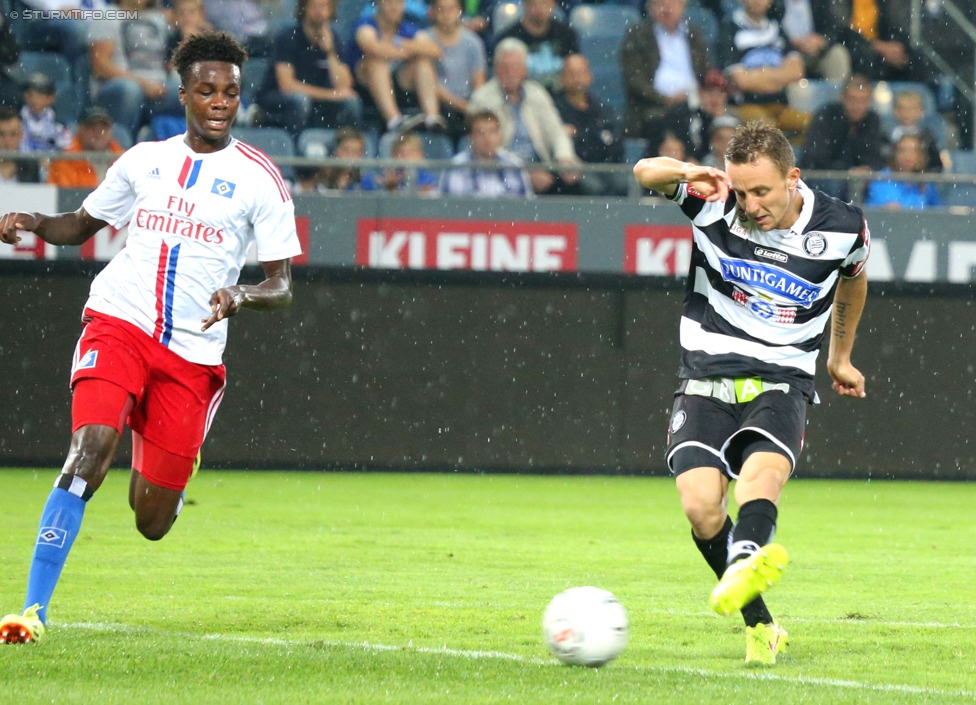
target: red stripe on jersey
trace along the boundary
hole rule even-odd
[[[275,182],[283,202],[290,200],[291,196],[289,191],[280,172],[267,155],[261,151],[249,145],[238,141],[235,146],[243,155],[262,166],[269,174]]]
[[[156,319],[153,336],[155,340],[160,341],[163,332],[165,320],[165,289],[167,277],[167,273],[169,249],[164,241],[161,245],[159,260],[157,269],[155,290],[156,296]]]
[[[178,178],[178,182],[182,189],[184,188],[187,176],[188,176],[192,163],[191,157],[186,157],[182,168]]]

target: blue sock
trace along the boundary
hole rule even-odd
[[[39,530],[29,574],[25,609],[38,603],[41,607],[38,613],[42,622],[46,623],[46,611],[71,548],[80,528],[86,504],[92,493],[84,480],[72,475],[62,474],[57,480],[41,515]]]

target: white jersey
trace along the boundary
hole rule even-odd
[[[291,196],[280,172],[263,152],[233,138],[225,149],[203,154],[192,151],[181,134],[165,141],[138,143],[121,156],[108,171],[104,182],[84,200],[83,207],[91,216],[119,227],[129,224],[126,245],[92,282],[87,307],[132,323],[188,361],[209,365],[220,364],[227,337],[227,319],[217,323],[201,332],[202,320],[211,315],[210,296],[218,289],[236,284],[250,245],[256,242],[257,258],[264,262],[288,259],[301,253]]]

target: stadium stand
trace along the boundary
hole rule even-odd
[[[321,158],[332,154],[335,144],[335,129],[327,128],[305,128],[298,136],[296,143],[298,155],[308,158]]]
[[[621,39],[627,26],[640,20],[640,15],[636,9],[630,6],[581,4],[573,8],[569,17],[570,26],[579,34],[581,53],[588,59],[593,77],[594,91],[616,117],[623,115],[625,99],[619,59],[619,52]]]
[[[423,143],[424,155],[429,160],[447,160],[454,156],[455,152],[451,141],[446,135],[421,132],[419,134]],[[386,159],[390,158],[392,145],[397,135],[389,131],[380,138],[378,147],[380,158]]]
[[[491,29],[493,37],[497,38],[500,34],[513,25],[521,18],[522,12],[521,2],[509,1],[511,2],[499,2],[495,7],[492,13],[492,25]]]
[[[944,194],[945,206],[966,206],[976,208],[976,183],[959,183],[957,184],[947,184]],[[976,152],[959,150],[952,150],[950,154],[952,166],[951,173],[976,176]]]
[[[266,73],[270,68],[270,59],[266,57],[247,58],[242,67],[242,76],[241,99],[247,105],[251,105],[256,103],[257,93],[264,79]]]
[[[624,138],[624,157],[625,163],[632,165],[644,157],[649,146],[649,140],[642,138]]]
[[[232,131],[234,137],[261,150],[271,157],[295,157],[295,147],[294,142],[290,134],[282,128],[264,127],[245,127],[235,126]],[[279,164],[283,176],[287,179],[293,179],[294,171],[292,167]]]
[[[83,106],[83,100],[73,74],[71,66],[65,57],[57,53],[51,52],[24,51],[20,53],[19,66],[25,76],[35,73],[42,73],[52,80],[55,86],[55,111],[60,120],[66,123],[74,122],[78,117]]]
[[[841,86],[834,82],[821,79],[802,79],[789,86],[787,90],[789,105],[796,110],[813,114],[825,105],[838,99],[841,91]]]
[[[686,5],[685,17],[689,23],[700,28],[703,34],[710,56],[715,56],[720,27],[720,21],[711,10],[702,6],[696,0],[692,0]]]

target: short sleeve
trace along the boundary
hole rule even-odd
[[[848,255],[843,262],[839,270],[841,276],[847,278],[854,278],[860,274],[869,256],[870,250],[870,233],[867,221],[862,216],[861,223],[861,229]]]
[[[291,258],[303,254],[297,233],[293,201],[290,198],[284,202],[279,198],[277,190],[267,189],[259,198],[252,215],[252,227],[257,247],[257,259],[262,262],[276,261]]]
[[[133,150],[129,150],[110,166],[103,181],[84,201],[82,205],[86,212],[93,217],[106,222],[118,228],[129,222],[135,200],[135,193],[130,173],[131,167],[134,163]]]

